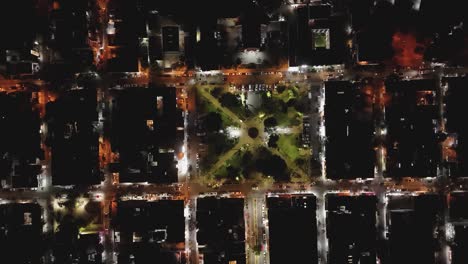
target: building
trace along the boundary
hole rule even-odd
[[[292,5],[293,13],[289,19],[290,28],[289,29],[289,66],[314,65],[318,65],[341,64],[345,62],[346,56],[346,39],[345,28],[346,22],[345,17],[333,12],[333,6],[329,4],[324,4],[316,2],[311,3]]]
[[[278,20],[274,21],[270,21],[267,26],[266,31],[266,36],[264,40],[265,44],[265,48],[268,53],[269,57],[269,64],[274,65],[283,66],[283,62],[287,62],[289,54],[288,53],[289,42],[288,33],[288,25],[286,21],[282,20]]]
[[[240,17],[234,17],[232,18],[217,18],[217,30],[214,34],[214,37],[217,41],[217,45],[221,47],[225,52],[229,53],[233,53],[237,51],[243,47],[242,40],[242,26],[240,22]]]
[[[177,163],[179,154],[182,150],[183,127],[178,127],[179,120],[183,118],[182,113],[176,106],[175,87],[156,87],[152,86],[148,88],[115,89],[113,93],[112,114],[112,128],[111,137],[112,151],[119,154],[119,164],[114,172],[119,173],[120,182],[138,182],[169,183],[176,182],[178,174]]]
[[[50,11],[48,35],[45,39],[45,43],[47,43],[48,49],[44,49],[47,54],[42,54],[44,57],[42,61],[52,63],[67,64],[71,67],[73,72],[79,72],[84,70],[93,65],[94,59],[93,50],[89,44],[91,39],[96,38],[96,22],[91,15],[93,9],[90,5],[90,1],[73,2],[61,0],[50,2]]]
[[[46,107],[46,117],[48,128],[48,143],[52,150],[52,181],[53,185],[89,185],[101,183],[101,173],[98,167],[98,134],[94,127],[97,121],[98,116],[97,111],[97,95],[96,90],[89,88],[75,88],[67,91],[55,101],[48,103]]]
[[[169,15],[164,15],[155,10],[148,11],[147,27],[149,42],[149,57],[151,63],[155,63],[162,69],[175,69],[183,67],[185,64],[185,50],[191,47],[187,47],[190,43],[190,33],[184,27],[183,23],[177,21],[177,19]]]
[[[263,9],[259,6],[255,5],[251,5],[242,12],[240,16],[240,20],[242,27],[242,44],[244,49],[257,49],[262,50],[265,48],[267,25],[270,20]]]
[[[31,61],[19,60],[10,60],[7,57],[6,71],[8,75],[12,78],[17,78],[21,79],[32,78],[36,77],[40,70],[40,66],[38,62],[30,60]],[[13,53],[9,50],[7,50],[7,55]]]
[[[214,33],[214,41],[218,50],[222,55],[220,56],[222,59],[218,61],[219,64],[228,67],[233,65],[236,63],[234,57],[237,52],[243,49],[243,36],[242,25],[239,17],[234,17],[230,18],[217,18],[216,30]]]
[[[208,18],[196,28],[196,65],[204,70],[216,70],[222,68],[228,69],[241,67],[254,68],[260,66],[269,67],[278,65],[285,62],[287,55],[287,22],[279,20],[275,18],[271,18],[266,10],[253,3],[246,2],[244,6],[236,4],[238,3],[228,4],[231,9],[225,8],[219,8],[222,10],[213,18]],[[213,56],[203,56],[208,53]]]
[[[465,225],[456,225],[455,228],[455,233],[454,244],[451,248],[452,254],[452,263],[455,264],[462,264],[467,262],[468,260],[468,227]]]
[[[28,61],[34,58],[30,53],[34,46],[34,41],[38,30],[41,30],[43,19],[39,18],[35,9],[33,0],[17,0],[19,1],[6,2],[2,8],[3,12],[0,16],[0,32],[6,36],[9,36],[0,43],[0,65],[4,65],[11,62],[11,53],[14,53],[18,62],[23,60]],[[30,21],[35,21],[38,23],[24,23]]]
[[[246,264],[245,245],[244,207],[244,199],[236,198],[226,198],[220,199],[216,197],[197,198],[197,240],[199,248],[199,254],[203,255],[204,263],[231,263]]]
[[[468,215],[465,208],[468,200],[468,196],[466,192],[452,192],[449,196],[449,214],[451,223],[454,227],[455,235],[453,238],[453,245],[451,246],[452,254],[452,263],[457,264],[464,263],[468,258],[467,249],[467,245],[468,229],[465,223],[468,218]]]
[[[118,258],[118,263],[130,263],[134,261],[137,263],[147,261],[149,258],[158,263],[177,264],[183,263],[184,239],[185,224],[184,219],[184,201],[180,200],[159,200],[150,202],[141,200],[131,200],[129,201],[119,201],[115,219],[113,223],[114,227],[114,240],[117,246]]]
[[[387,170],[388,176],[395,177],[433,177],[437,175],[437,169],[441,157],[437,138],[438,120],[439,116],[437,99],[437,81],[434,79],[417,79],[419,80],[397,81],[386,81],[386,93],[388,96],[388,104],[385,109],[386,113],[385,116],[388,128],[387,137]]]
[[[35,203],[13,203],[9,204],[0,204],[0,245],[2,249],[2,261],[9,263],[39,263],[40,259],[45,250],[43,246],[41,212],[41,207]],[[19,253],[18,249],[22,249]]]
[[[458,192],[451,192],[449,198],[449,211],[450,219],[454,222],[462,222],[467,219],[468,219],[468,211],[467,213],[465,209],[464,211],[464,206],[468,201],[468,193],[462,191]]]
[[[387,215],[389,227],[389,255],[390,263],[402,263],[402,264],[418,262],[425,263],[435,263],[435,252],[437,248],[438,239],[434,237],[434,230],[436,229],[438,214],[442,208],[440,197],[433,195],[422,195],[413,197],[390,197],[389,202]]]
[[[102,258],[103,246],[100,241],[100,236],[96,233],[90,233],[88,234],[80,234],[78,241],[78,257],[81,263],[90,264],[102,264]]]
[[[362,65],[377,64],[391,59],[393,55],[392,39],[397,21],[396,17],[401,18],[401,15],[396,12],[393,4],[389,1],[371,1],[366,0],[362,1],[354,1],[351,8],[352,22],[352,28],[355,33],[353,37],[354,58],[357,63]]]
[[[331,194],[326,196],[327,226],[328,248],[329,248],[328,257],[329,263],[346,263],[353,264],[357,263],[376,264],[376,207],[377,201],[375,196],[342,196]]]
[[[268,197],[267,201],[269,228],[269,239],[270,263],[274,264],[289,263],[318,263],[317,248],[317,241],[316,198],[312,195],[285,195],[278,197]]]
[[[147,37],[145,23],[143,14],[139,9],[136,1],[132,0],[128,1],[117,0],[109,3],[109,20],[106,30],[108,41],[108,51],[105,51],[103,55],[106,60],[102,61],[106,63],[106,67],[109,72],[139,72],[139,64],[141,57],[139,52],[142,38]],[[147,61],[147,57],[142,60]]]
[[[33,97],[33,93],[29,92],[18,91],[10,93],[0,93],[0,116],[1,114],[0,124],[2,128],[0,132],[0,164],[2,187],[27,188],[38,187],[38,176],[41,172],[40,160],[44,159],[44,154],[41,148],[39,111],[35,108],[37,98]]]
[[[349,81],[328,81],[325,85],[325,125],[326,137],[325,148],[326,171],[327,177],[334,179],[365,178],[373,177],[374,173],[375,155],[373,148],[374,127],[372,98],[373,94],[372,90],[368,85],[348,82]]]
[[[444,161],[447,162],[450,170],[450,175],[454,177],[466,177],[468,157],[468,146],[467,142],[468,138],[468,127],[463,116],[459,113],[464,113],[467,106],[463,99],[468,95],[466,88],[468,84],[468,78],[464,77],[450,77],[448,78],[444,78],[443,82],[446,84],[448,89],[445,100],[446,105],[445,109],[446,129],[449,134],[448,138],[444,144]]]

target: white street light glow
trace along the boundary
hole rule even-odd
[[[231,127],[227,127],[226,130],[227,133],[229,138],[233,139],[235,138],[239,138],[241,135],[241,129],[237,127],[229,126]]]

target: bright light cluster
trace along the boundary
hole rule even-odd
[[[228,137],[232,139],[235,138],[239,138],[241,135],[241,129],[240,129],[237,127],[229,126],[231,127],[227,127],[226,130]]]

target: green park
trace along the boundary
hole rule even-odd
[[[198,180],[207,184],[222,183],[235,183],[247,181],[258,182],[306,182],[310,180],[309,166],[311,158],[310,148],[304,148],[301,139],[303,116],[310,111],[310,103],[307,96],[308,91],[307,87],[281,85],[273,89],[242,90],[227,86],[202,85],[197,87],[197,109],[199,116],[202,116],[204,133],[202,142],[206,145],[200,159],[200,168],[201,172]]]

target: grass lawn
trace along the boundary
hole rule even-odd
[[[233,170],[238,170],[239,174],[235,176],[239,176],[239,180],[241,180],[241,163],[243,152],[242,150],[238,150],[225,164],[214,173],[216,178],[221,179],[226,179],[230,178],[229,176],[228,167],[231,167],[235,169]],[[229,179],[232,180],[234,179]]]
[[[204,99],[203,96],[198,96],[197,100],[199,100],[200,108],[201,112],[206,113],[212,112],[216,112],[220,114],[223,121],[223,127],[225,128],[230,126],[234,126],[238,127],[238,125],[220,109],[219,109],[209,101]]]
[[[299,89],[297,87],[293,86],[289,86],[281,93],[275,93],[273,97],[277,99],[281,100],[286,103],[291,99],[295,99],[296,98],[298,93],[299,93]]]
[[[301,119],[299,113],[292,107],[288,107],[288,109],[287,113],[279,112],[272,116],[277,119],[278,125],[279,126],[288,126],[286,127],[292,126],[296,126],[301,124]]]
[[[269,101],[265,102],[267,104],[274,105],[274,107],[267,105],[262,106],[268,110],[264,111],[277,119],[278,126],[285,126],[287,127],[300,125],[302,121],[301,113],[297,111],[295,107],[291,106],[287,107],[288,102],[293,99],[297,100],[297,95],[300,94],[299,88],[294,86],[289,86],[281,93],[277,93],[272,96]],[[283,112],[285,106],[287,110]]]
[[[228,109],[241,119],[244,120],[248,119],[252,114],[246,107],[241,100],[245,100],[245,95],[244,97],[242,93],[236,92],[230,93],[232,92],[227,91],[220,94],[220,95],[217,99],[221,105],[222,105],[227,109]],[[228,104],[227,105],[223,105],[222,97],[226,95],[226,94],[230,94],[230,99]],[[235,103],[233,98],[236,98],[237,103]]]
[[[298,148],[297,139],[298,135],[281,135],[277,143],[280,152],[284,154],[291,160],[295,160],[300,157],[300,153]]]
[[[289,89],[286,89],[285,91],[280,94],[276,94],[278,95],[274,96],[275,97],[280,100],[281,100],[286,103],[291,99],[295,98],[293,91]]]
[[[209,171],[213,165],[219,160],[219,158],[232,148],[238,141],[238,139],[229,139],[225,133],[214,133],[208,132],[204,139],[204,143],[208,146],[207,147],[204,152],[201,156],[200,165],[201,171],[204,172]],[[216,106],[212,101],[205,98],[204,95],[200,94],[200,90],[204,90],[204,92],[209,93],[209,87],[196,87],[199,89],[199,93],[197,93],[197,100],[198,110],[200,113],[207,114],[211,112],[218,113],[221,117],[222,122],[221,129],[224,130],[228,127],[232,126],[239,127],[239,124],[233,120],[232,120],[230,116],[224,112],[221,108]],[[215,177],[207,176],[209,178],[213,178]]]
[[[253,115],[249,110],[244,107],[245,106],[239,105],[241,106],[233,107],[225,107],[227,108],[235,114],[240,118],[244,120],[245,120],[251,116]]]
[[[277,143],[279,151],[284,154],[292,160],[302,159],[311,157],[310,156],[310,152],[308,149],[304,149],[299,146],[299,135],[295,134],[285,134],[279,136],[279,139]]]
[[[326,43],[327,45],[326,38],[326,34],[322,33],[323,34],[314,34],[314,43],[316,48],[326,48]]]
[[[292,135],[281,135],[277,143],[279,151],[289,159],[298,165],[303,171],[307,172],[310,167],[309,163],[311,155],[310,150],[301,148],[298,143],[299,135],[295,135],[291,134]]]
[[[200,161],[200,167],[203,172],[209,171],[212,166],[218,161],[221,156],[227,152],[233,147],[234,147],[239,140],[230,140],[225,136],[221,134],[207,134],[208,147],[206,153],[205,152]]]

